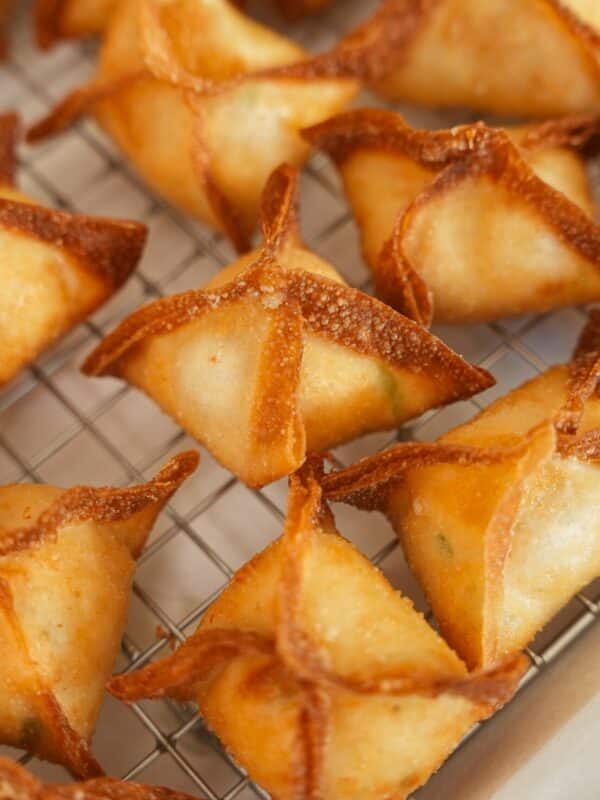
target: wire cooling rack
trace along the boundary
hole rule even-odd
[[[102,335],[143,302],[200,285],[234,257],[229,245],[219,236],[173,210],[143,184],[98,129],[84,121],[73,130],[39,148],[21,148],[21,185],[27,192],[54,207],[84,212],[142,219],[151,230],[148,248],[139,271],[113,301],[63,340],[0,395],[0,482],[39,481],[67,486],[75,483],[126,484],[145,479],[174,453],[196,445],[141,394],[111,379],[91,380],[79,375],[78,365]],[[183,642],[238,567],[280,533],[287,498],[284,480],[257,492],[245,488],[203,451],[201,468],[165,510],[138,565],[127,630],[117,669],[136,669],[166,650],[168,637]],[[161,783],[213,800],[244,800],[266,796],[225,753],[196,713],[165,703],[139,703],[129,708],[107,697],[94,741],[94,752],[109,773],[141,781]],[[572,309],[457,330],[438,326],[434,331],[468,359],[493,371],[498,385],[474,399],[426,415],[401,432],[402,438],[433,439],[545,367],[568,358],[584,319],[582,311]],[[0,106],[17,109],[28,123],[42,115],[54,102],[93,74],[94,54],[90,45],[64,45],[46,54],[35,52],[28,29],[28,7],[25,3],[15,33],[11,62],[0,69]],[[361,263],[356,235],[334,173],[324,158],[314,156],[302,180],[302,220],[308,245],[333,262],[350,283],[370,290],[366,272]],[[338,528],[359,547],[425,612],[425,602],[407,569],[391,530],[382,518],[337,507]],[[528,651],[532,664],[524,682],[530,682],[600,616],[600,581],[574,599]],[[293,27],[294,36],[314,48],[326,46],[374,3],[346,2],[330,13]],[[391,443],[391,434],[377,434],[337,450],[337,456],[344,465]],[[413,123],[425,125],[465,121],[465,115],[439,115],[402,109]],[[31,762],[32,769],[48,778],[65,778],[60,768]]]

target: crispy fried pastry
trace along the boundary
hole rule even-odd
[[[51,210],[37,204],[17,190],[14,183],[15,159],[14,151],[19,121],[14,115],[5,115],[0,117],[0,386],[5,384],[59,337],[88,316],[114,293],[127,279],[138,263],[146,237],[146,227],[139,223],[87,217]]]
[[[600,312],[593,313],[570,365],[555,367],[495,402],[472,421],[457,428],[432,444],[402,444],[324,479],[324,492],[329,499],[342,500],[366,509],[379,509],[387,515],[401,539],[409,562],[425,590],[445,638],[471,667],[491,666],[506,655],[525,647],[542,627],[588,582],[600,575],[600,518],[597,511],[600,483],[600,403],[596,387],[600,370]]]
[[[391,587],[383,575],[337,532],[312,470],[320,468],[310,463],[291,479],[288,514],[283,536],[241,569],[204,617],[196,633],[173,654],[138,671],[113,678],[108,691],[128,702],[143,698],[171,698],[196,701],[205,720],[252,778],[279,800],[404,798],[428,779],[476,721],[488,716],[511,698],[524,668],[523,657],[512,658],[488,672],[471,674],[410,603]]]
[[[191,796],[162,787],[151,786],[109,778],[98,778],[86,781],[67,784],[44,784],[26,771],[21,765],[6,758],[0,758],[0,800],[192,800]]]
[[[123,150],[151,186],[177,206],[228,235],[239,251],[248,251],[257,220],[261,189],[272,170],[284,161],[301,165],[310,150],[299,129],[324,119],[343,108],[359,88],[353,74],[361,58],[350,57],[363,41],[311,59],[299,46],[250,19],[225,0],[124,0],[113,15],[104,42],[97,77],[88,85],[74,92],[29,133],[32,141],[61,130],[82,114],[92,114]]]
[[[373,271],[378,292],[387,302],[425,325],[433,318],[450,324],[486,321],[528,312],[536,312],[600,299],[600,227],[595,220],[596,212],[582,156],[578,151],[600,131],[600,116],[581,115],[507,130],[490,128],[481,122],[439,131],[414,130],[395,113],[369,109],[348,112],[303,132],[310,142],[328,152],[339,168],[349,201],[360,229],[365,259]]]
[[[160,510],[197,465],[197,455],[191,451],[174,458],[148,484],[122,489],[79,487],[65,490],[48,486],[19,484],[0,488],[0,730],[0,743],[26,750],[39,757],[62,764],[77,778],[90,778],[102,773],[88,746],[102,700],[105,682],[111,672],[125,624],[128,596],[136,560]]]
[[[104,340],[83,365],[89,375],[108,374],[121,377],[146,392],[226,466],[249,485],[259,486],[289,474],[301,465],[308,450],[322,450],[372,431],[394,428],[431,407],[468,397],[494,383],[489,373],[470,365],[422,327],[367,295],[346,285],[330,265],[306,249],[299,237],[294,204],[298,173],[285,165],[274,173],[265,189],[262,214],[265,245],[221,271],[205,288],[161,299],[137,311]]]
[[[600,111],[600,5],[594,0],[431,0],[387,0],[371,21],[364,25],[364,32],[379,40],[378,50],[383,55],[373,73],[373,87],[387,98],[436,107],[466,107],[512,116],[545,118],[554,115],[578,112]]]
[[[35,8],[37,41],[40,47],[45,48],[50,47],[57,39],[86,37],[102,33],[106,28],[110,20],[110,16],[118,4],[118,0],[36,0]]]

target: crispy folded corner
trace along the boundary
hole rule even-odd
[[[54,341],[94,311],[124,284],[139,262],[145,242],[147,229],[142,223],[92,217],[49,209],[37,204],[19,192],[15,185],[15,148],[18,141],[19,121],[15,114],[0,115],[0,237],[2,241],[2,290],[0,294],[0,338],[4,344],[0,348],[0,384],[6,383]]]
[[[43,49],[47,49],[62,39],[86,37],[99,34],[107,27],[112,13],[116,5],[116,0],[36,0],[35,7],[35,17],[36,35],[38,46]]]
[[[0,758],[0,800],[191,800],[190,796],[162,787],[146,785],[109,778],[99,778],[83,782],[64,784],[43,783],[27,771],[19,764],[7,758]]]
[[[89,778],[103,773],[88,747],[102,698],[104,681],[110,673],[125,623],[128,593],[136,560],[157,516],[172,495],[197,466],[198,455],[190,451],[174,458],[147,484],[122,489],[81,487],[63,490],[39,486],[9,486],[2,488],[2,519],[0,533],[0,644],[3,656],[0,666],[0,742],[65,766],[76,778]],[[44,611],[28,600],[38,592],[44,596]]]
[[[403,798],[427,780],[475,721],[487,717],[511,698],[527,664],[519,655],[488,671],[469,674],[462,663],[416,611],[358,551],[337,533],[330,511],[323,502],[319,482],[323,467],[313,458],[291,479],[289,505],[283,536],[239,571],[223,594],[210,609],[196,632],[173,654],[134,673],[113,677],[108,691],[128,702],[144,698],[192,699],[198,702],[203,717],[250,775],[275,797],[305,799],[319,797],[344,800],[355,797]]]
[[[271,171],[284,160],[301,166],[310,150],[298,131],[337,112],[355,96],[369,42],[358,35],[332,51],[312,57],[289,40],[252,21],[224,0],[217,2],[181,0],[167,5],[159,0],[144,0],[118,9],[105,36],[98,73],[91,83],[73,92],[27,134],[31,142],[58,133],[83,114],[92,114],[117,142],[148,182],[172,203],[228,235],[240,253],[248,250],[256,225],[260,192]],[[164,117],[172,120],[168,133],[159,122]]]
[[[554,115],[600,109],[600,14],[594,5],[573,0],[489,0],[485,4],[475,0],[385,0],[370,20],[361,26],[362,35],[373,37],[382,56],[371,73],[371,86],[387,98],[432,107],[464,107],[511,116],[543,118]],[[510,34],[516,27],[519,31],[518,38]]]
[[[525,646],[569,599],[600,573],[599,531],[594,510],[600,472],[600,400],[597,389],[600,372],[600,311],[592,311],[569,367],[556,367],[499,400],[474,419],[431,444],[405,443],[323,478],[323,491],[328,500],[347,502],[365,510],[379,510],[388,515],[402,541],[408,560],[425,590],[445,637],[472,668],[488,665]]]
[[[452,323],[488,321],[515,314],[536,312],[600,299],[600,232],[582,158],[575,152],[590,143],[600,132],[600,116],[582,114],[504,131],[476,123],[447,130],[431,131],[412,129],[395,113],[378,109],[353,110],[302,132],[311,144],[327,152],[338,166],[361,233],[364,256],[372,270],[378,295],[408,316],[427,326],[433,318]]]
[[[251,485],[262,485],[292,472],[302,464],[308,448],[322,450],[373,430],[391,428],[433,406],[468,397],[492,384],[493,378],[484,370],[470,365],[422,327],[369,296],[344,284],[332,268],[305,249],[299,237],[296,213],[297,170],[284,165],[273,174],[263,194],[262,224],[265,240],[262,248],[225,269],[209,287],[164,298],[144,307],[125,320],[90,355],[82,368],[87,375],[118,375],[145,391],[231,470]],[[224,424],[231,433],[223,437]]]
[[[20,120],[18,114],[13,112],[9,112],[4,114],[0,115],[0,187],[14,187],[15,183],[16,169],[17,165],[16,152],[17,145],[20,137]]]

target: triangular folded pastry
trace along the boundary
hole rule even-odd
[[[58,338],[88,316],[114,293],[127,279],[138,263],[146,237],[146,227],[140,223],[95,218],[47,209],[20,193],[14,186],[15,157],[14,149],[19,121],[14,115],[0,116],[0,386],[6,383]]]
[[[467,363],[425,329],[357,289],[349,288],[331,266],[306,249],[299,237],[294,206],[298,173],[285,165],[274,173],[265,189],[262,215],[265,244],[220,272],[206,287],[161,299],[137,311],[104,340],[85,362],[84,371],[91,375],[111,374],[123,378],[147,393],[186,430],[206,446],[218,460],[249,485],[259,486],[289,474],[302,464],[308,450],[323,450],[372,431],[391,429],[430,408],[472,395],[494,383],[489,373]]]
[[[446,639],[471,667],[492,665],[507,654],[524,648],[541,628],[585,585],[600,575],[600,399],[596,390],[600,366],[600,312],[592,316],[571,365],[555,367],[495,402],[472,421],[453,430],[434,444],[401,444],[344,471],[327,476],[323,486],[327,497],[386,513],[400,537],[409,562],[426,593]]]
[[[0,487],[0,744],[24,749],[37,756],[63,765],[76,776],[84,779],[102,773],[88,747],[102,699],[105,682],[111,672],[125,624],[129,591],[137,558],[161,508],[197,465],[197,455],[191,451],[172,460],[148,484],[122,489],[79,487],[66,490],[48,486],[24,484]]]
[[[490,128],[480,122],[447,130],[429,131],[410,128],[397,113],[365,109],[344,114],[303,132],[311,143],[329,153],[340,169],[344,187],[361,232],[364,255],[374,274],[378,293],[397,309],[426,325],[434,317],[449,324],[484,321],[600,299],[600,230],[583,159],[577,151],[600,131],[600,116],[581,115],[513,129]]]
[[[78,38],[98,34],[105,30],[110,20],[110,16],[118,4],[119,0],[36,0],[35,7],[37,41],[40,47],[46,48],[52,45],[56,40],[64,38]]]
[[[467,107],[511,116],[540,117],[577,112],[600,111],[600,5],[594,0],[386,0],[362,32],[380,40],[379,51],[385,54],[373,74],[374,88],[389,99],[436,107]]]
[[[283,536],[241,569],[204,617],[197,631],[173,654],[138,671],[113,678],[108,687],[112,694],[126,701],[166,697],[196,701],[204,719],[250,776],[279,800],[339,800],[404,798],[429,778],[475,722],[487,717],[512,696],[524,668],[523,657],[512,658],[488,673],[469,674],[464,665],[407,600],[391,587],[383,575],[337,532],[310,465],[291,479],[288,514]]]
[[[24,769],[20,764],[5,758],[0,758],[0,800],[192,800],[191,796],[162,787],[150,786],[108,778],[98,778],[83,782],[77,782],[66,784],[44,784]]]
[[[177,206],[228,235],[239,251],[247,250],[256,225],[261,190],[272,169],[285,161],[300,165],[308,155],[309,147],[298,131],[328,117],[345,106],[358,90],[358,82],[347,74],[357,71],[349,54],[334,51],[312,58],[293,42],[250,19],[225,0],[124,0],[113,15],[104,41],[97,78],[87,86],[74,92],[29,133],[31,141],[59,131],[80,115],[90,113],[116,141],[153,188]]]

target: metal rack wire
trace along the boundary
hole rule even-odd
[[[96,128],[83,122],[74,131],[35,150],[21,149],[21,175],[24,188],[57,208],[142,218],[152,230],[149,250],[139,271],[119,297],[47,354],[0,397],[0,482],[47,481],[66,485],[76,482],[127,483],[142,480],[173,452],[195,445],[137,393],[113,381],[95,382],[79,376],[77,369],[83,354],[123,316],[147,300],[204,282],[208,276],[233,256],[225,240],[174,211],[145,187]],[[279,532],[285,509],[285,491],[281,484],[251,493],[203,453],[203,467],[167,510],[140,561],[120,668],[136,669],[156,656],[171,638],[182,642],[240,564]],[[266,797],[229,758],[193,711],[139,702],[130,710],[110,703],[99,724],[95,749],[108,770],[128,778],[166,783],[213,800],[228,800]],[[567,356],[584,317],[580,311],[570,310],[456,332],[446,328],[438,331],[451,345],[496,374],[499,386],[470,401],[426,415],[402,433],[403,438],[433,438],[520,382]],[[11,62],[0,70],[0,94],[3,108],[16,107],[29,121],[42,113],[68,89],[82,82],[92,70],[93,54],[83,45],[64,46],[45,55],[36,52],[28,38],[25,7]],[[303,191],[305,232],[309,245],[331,259],[351,283],[370,289],[360,260],[354,231],[335,178],[324,159],[316,156],[307,167]],[[529,651],[532,665],[523,683],[531,681],[600,616],[600,586],[597,582],[576,598],[558,620]],[[423,602],[407,572],[391,531],[384,523],[344,509],[339,527],[423,607]],[[313,40],[333,37],[347,20],[338,12],[298,28],[301,38]],[[391,442],[389,433],[341,448],[337,456],[345,464]],[[171,594],[164,588],[174,582],[177,591]]]

